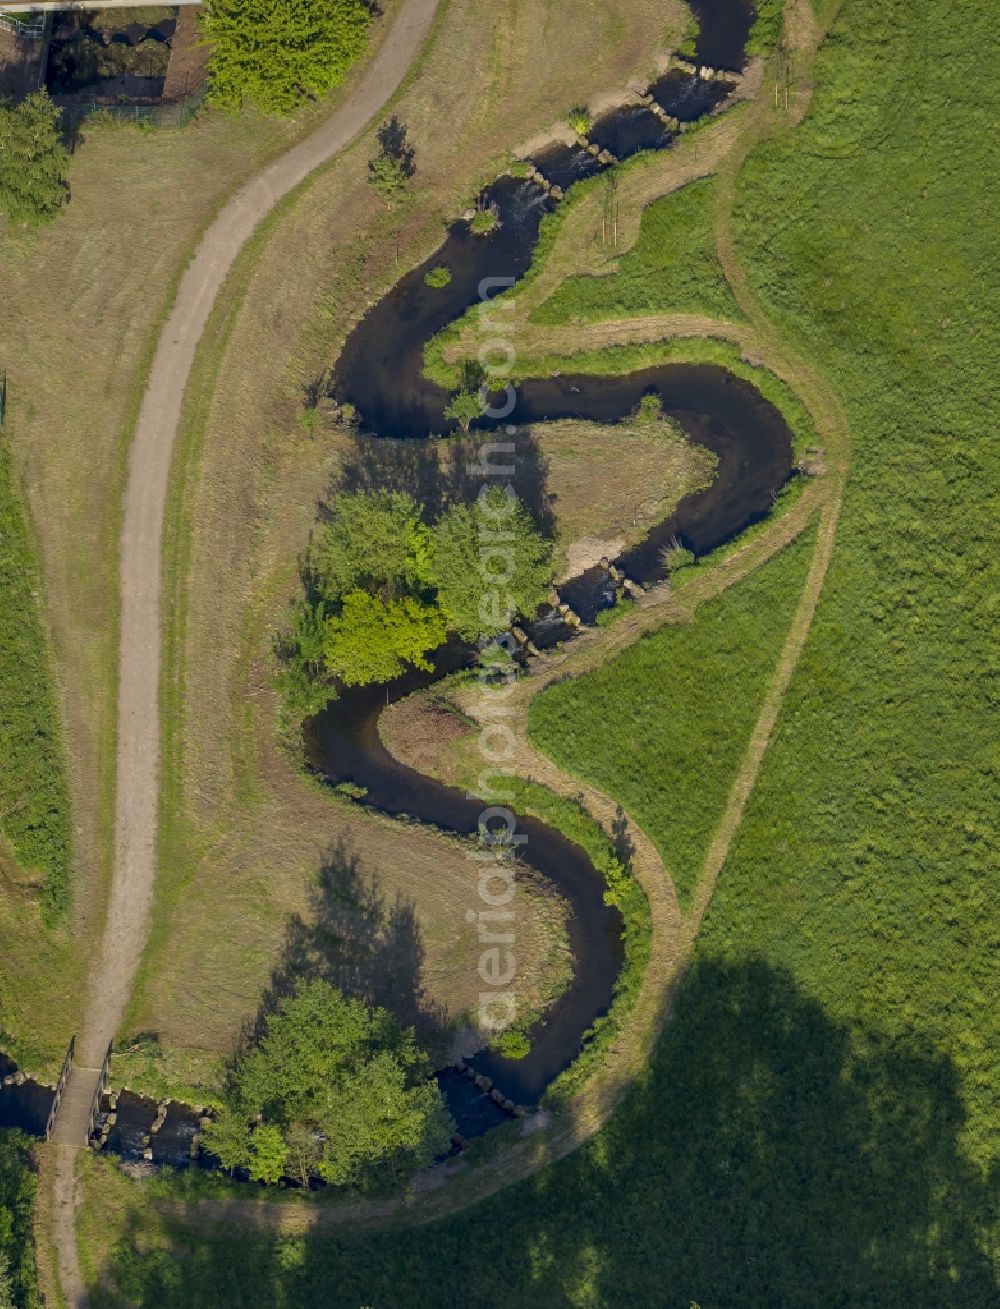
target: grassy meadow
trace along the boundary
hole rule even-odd
[[[759,570],[697,609],[690,624],[667,626],[646,636],[602,667],[579,678],[554,683],[532,701],[528,725],[532,741],[566,771],[598,787],[626,809],[655,843],[684,903],[691,893],[758,713],[761,698],[776,665],[807,569],[816,534],[809,530]]]
[[[716,255],[712,226],[715,186],[713,178],[702,178],[649,204],[643,213],[638,239],[633,247],[618,259],[615,271],[599,276],[571,276],[531,314],[531,321],[540,325],[611,320],[657,313],[677,312],[712,315],[732,320],[739,312]]]
[[[849,414],[855,451],[835,554],[813,626],[738,835],[651,1062],[605,1129],[566,1160],[432,1227],[287,1236],[206,1226],[142,1209],[143,1192],[123,1182],[116,1193],[112,1280],[95,1290],[95,1306],[156,1305],[156,1309],[327,1305],[335,1307],[661,1306],[665,1309],[987,1309],[997,1303],[995,1206],[999,1039],[988,953],[996,935],[995,781],[988,752],[993,637],[989,608],[995,463],[997,247],[987,221],[997,171],[991,10],[971,0],[844,0],[817,63],[814,105],[798,130],[754,150],[740,175],[735,216],[737,248],[771,324],[834,384]],[[92,1196],[84,1220],[107,1215]]]

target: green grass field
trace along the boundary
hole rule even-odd
[[[604,276],[576,276],[567,278],[555,293],[532,313],[531,321],[543,325],[610,320],[657,313],[680,312],[711,315],[729,319],[738,317],[737,307],[716,256],[712,227],[715,184],[711,177],[692,182],[649,205],[643,213],[639,238],[633,248],[619,259],[616,273]]]
[[[758,713],[761,697],[775,666],[805,578],[815,534],[810,530],[758,571],[698,609],[690,625],[669,626],[647,636],[602,667],[579,678],[553,684],[532,701],[529,724],[532,741],[566,771],[598,787],[626,808],[655,843],[684,903],[690,894]]]
[[[816,67],[817,94],[803,127],[752,154],[741,178],[736,216],[738,245],[756,292],[785,337],[835,384],[851,418],[853,465],[831,573],[748,809],[653,1060],[604,1131],[564,1161],[452,1220],[410,1230],[288,1238],[214,1233],[136,1214],[115,1256],[120,1297],[102,1293],[94,1303],[204,1309],[239,1306],[521,1307],[647,1305],[675,1309],[989,1309],[997,1303],[995,1212],[998,1036],[988,949],[996,934],[995,881],[990,879],[996,787],[987,752],[993,647],[988,593],[995,465],[997,256],[988,192],[997,173],[991,10],[973,0],[846,0]]]
[[[71,896],[71,829],[68,792],[57,714],[49,673],[49,655],[37,608],[38,572],[24,509],[12,479],[10,453],[0,441],[0,830],[22,871],[39,883],[39,897],[44,917],[51,922],[66,914]]]

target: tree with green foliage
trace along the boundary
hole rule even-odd
[[[426,668],[425,655],[445,638],[445,623],[434,603],[430,577],[430,529],[423,523],[416,501],[404,492],[360,491],[339,496],[327,523],[309,553],[305,571],[306,593],[296,608],[291,631],[279,643],[280,668],[278,683],[285,705],[294,714],[304,716],[317,712],[336,693],[335,678],[350,686],[395,678],[411,662]]]
[[[477,418],[481,417],[484,411],[483,401],[478,390],[462,389],[455,393],[443,411],[444,417],[450,421],[457,421],[463,433],[468,433],[472,422]]]
[[[38,1290],[33,1238],[33,1206],[37,1188],[36,1174],[30,1141],[17,1130],[0,1130],[0,1309],[39,1309],[41,1299]]]
[[[412,596],[386,601],[363,590],[353,590],[345,596],[338,612],[327,621],[324,644],[326,671],[347,686],[387,682],[402,674],[408,664],[429,671],[433,668],[425,656],[444,641],[447,629],[445,618],[437,605],[423,602]]]
[[[38,223],[52,218],[69,199],[68,178],[69,156],[60,138],[60,112],[52,103],[46,91],[42,90],[28,97],[19,104],[0,103],[0,210],[9,223]]]
[[[369,179],[371,184],[381,195],[390,209],[407,194],[409,187],[409,180],[399,161],[385,155],[381,154],[369,161]]]
[[[369,161],[369,182],[384,198],[388,207],[402,200],[409,190],[410,182],[415,172],[415,151],[408,141],[406,127],[394,114],[378,130],[379,153]]]
[[[332,514],[310,554],[310,564],[325,599],[334,603],[356,588],[368,590],[384,599],[398,599],[427,583],[430,532],[422,521],[419,507],[413,497],[404,492],[380,491],[362,491],[338,496]]]
[[[346,997],[323,980],[304,983],[267,1019],[263,1036],[238,1063],[229,1086],[225,1106],[205,1133],[205,1145],[229,1167],[246,1167],[254,1178],[272,1184],[290,1171],[302,1181],[315,1174],[334,1185],[364,1187],[397,1180],[426,1165],[447,1149],[453,1126],[436,1084],[429,1078],[430,1066],[411,1029],[403,1030],[389,1012]]]
[[[431,671],[428,655],[453,631],[469,641],[506,630],[516,613],[534,614],[551,582],[551,547],[540,535],[520,502],[501,488],[492,488],[472,507],[454,506],[431,529],[423,520],[417,502],[405,492],[363,491],[341,494],[306,560],[305,592],[295,610],[292,627],[277,647],[281,662],[278,684],[287,710],[298,717],[314,714],[336,695],[337,685],[357,686],[390,681],[412,667]]]
[[[263,1122],[259,1124],[249,1133],[249,1160],[248,1167],[251,1179],[273,1185],[277,1184],[285,1174],[285,1170],[288,1154],[288,1148],[279,1127],[272,1123]]]
[[[544,600],[552,579],[551,546],[540,534],[520,501],[500,487],[492,487],[471,507],[459,505],[449,510],[433,528],[431,569],[439,603],[446,614],[449,628],[469,640],[505,631],[517,613],[533,615]]]
[[[372,10],[365,0],[283,0],[278,5],[271,0],[205,0],[199,19],[205,42],[211,46],[210,101],[234,113],[249,101],[266,113],[289,114],[306,100],[318,98],[342,83],[350,67],[366,50]]]
[[[8,1257],[0,1248],[0,1309],[16,1309],[13,1294],[13,1285],[10,1277]]]

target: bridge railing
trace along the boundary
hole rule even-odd
[[[109,1043],[91,1105],[89,1117],[86,1144],[90,1144],[94,1134],[101,1098],[106,1087],[112,1053],[112,1044]]]
[[[45,1130],[45,1140],[49,1139],[73,1064],[75,1045],[75,1035],[70,1040],[61,1071],[56,1087],[53,1102],[47,1120]]]
[[[29,14],[5,13],[0,10],[0,27],[24,39],[40,40],[44,37],[46,20],[44,14]]]

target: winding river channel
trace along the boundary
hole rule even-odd
[[[701,556],[768,514],[776,494],[792,473],[792,437],[784,418],[753,386],[715,365],[669,364],[615,377],[580,374],[522,379],[510,423],[525,425],[572,417],[610,425],[630,415],[644,395],[653,394],[693,441],[712,451],[719,459],[712,485],[685,498],[671,516],[617,562],[626,575],[641,586],[663,578],[662,545],[675,538]],[[337,360],[335,393],[339,403],[354,405],[362,429],[372,436],[419,440],[453,430],[442,414],[450,395],[423,375],[424,350],[431,338],[479,302],[482,280],[520,278],[530,265],[542,218],[558,201],[536,181],[504,176],[483,192],[482,203],[496,206],[500,222],[492,236],[474,236],[464,219],[452,225],[443,244],[426,262],[405,275],[356,325]],[[552,827],[526,817],[517,826],[528,839],[519,857],[545,877],[568,903],[574,978],[530,1032],[531,1053],[515,1061],[484,1050],[469,1062],[514,1102],[532,1105],[579,1054],[590,1027],[611,1005],[623,955],[621,914],[604,903],[604,881],[582,849]],[[471,839],[478,832],[482,804],[462,792],[413,770],[391,756],[380,739],[377,720],[387,705],[470,663],[470,649],[452,643],[437,653],[433,675],[414,671],[388,685],[347,691],[304,726],[307,756],[313,769],[333,785],[349,782],[366,789],[365,804]],[[752,12],[747,0],[695,0],[701,24],[696,58],[716,69],[739,71]],[[638,149],[668,148],[674,136],[653,113],[631,106],[597,120],[593,137],[620,158]],[[674,69],[649,88],[666,115],[691,119],[715,106],[727,87]],[[140,1152],[156,1112],[155,1102],[124,1092],[107,1145],[126,1155]],[[0,1120],[36,1131],[48,1104],[32,1083],[0,1088]],[[561,147],[534,160],[541,173],[562,189],[603,165],[577,147]],[[177,1145],[151,1157],[176,1164],[189,1160],[198,1114],[176,1105],[164,1125]],[[503,1116],[443,1082],[461,1132],[472,1136]],[[446,288],[428,287],[426,271],[443,263],[453,276]],[[571,639],[571,631],[554,624],[556,637]],[[490,429],[485,419],[473,431]]]
[[[776,494],[792,473],[792,436],[782,414],[750,384],[716,365],[668,364],[614,377],[579,374],[521,379],[513,411],[501,420],[474,423],[472,433],[570,418],[612,424],[630,415],[644,395],[657,394],[664,410],[695,441],[718,456],[712,485],[685,498],[673,514],[617,562],[628,578],[643,586],[663,578],[662,547],[674,538],[698,555],[708,553],[769,513]],[[450,394],[423,375],[424,350],[431,338],[479,302],[484,281],[521,278],[530,264],[542,217],[555,202],[537,182],[505,176],[486,189],[479,204],[495,206],[500,224],[489,237],[475,236],[465,220],[452,225],[443,244],[422,264],[403,276],[354,328],[337,362],[335,392],[339,403],[352,405],[363,430],[371,436],[418,440],[455,431],[443,414]],[[530,1031],[531,1053],[516,1061],[485,1051],[469,1061],[474,1070],[488,1075],[504,1095],[521,1103],[536,1103],[553,1080],[575,1060],[594,1021],[609,1010],[622,958],[620,914],[603,901],[604,881],[582,849],[539,820],[521,818],[517,829],[528,838],[518,857],[541,873],[569,904],[573,982]],[[483,803],[397,761],[381,742],[377,721],[387,706],[471,662],[472,651],[452,644],[436,652],[434,673],[411,672],[386,686],[345,691],[305,727],[306,750],[312,767],[332,784],[351,783],[366,790],[365,803],[387,814],[414,819],[470,839],[478,832]],[[722,67],[738,69],[742,62],[730,44],[715,42]],[[441,264],[448,268],[452,279],[444,288],[427,285],[425,274]],[[742,17],[737,52],[743,49],[751,10],[736,5]],[[704,7],[702,40],[711,46],[704,20],[724,6],[713,1]],[[587,174],[602,166],[583,152]],[[533,162],[547,175],[546,151]],[[572,640],[571,629],[559,628],[558,636]],[[560,174],[561,188],[572,180]]]

